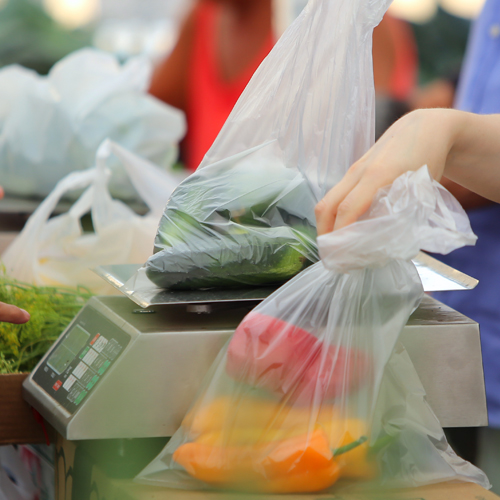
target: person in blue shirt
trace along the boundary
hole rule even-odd
[[[451,191],[467,211],[474,231],[479,238],[475,247],[465,247],[439,259],[449,265],[478,279],[480,284],[472,292],[444,292],[433,295],[439,300],[477,321],[480,325],[489,419],[489,428],[479,428],[479,443],[476,464],[486,472],[492,482],[494,491],[500,494],[500,288],[497,284],[500,280],[500,206],[463,186],[474,188],[475,180],[460,178],[460,183],[456,183],[444,177],[440,182]],[[484,115],[500,113],[500,0],[486,0],[484,7],[472,28],[455,101],[457,109]],[[422,152],[411,151],[410,165],[397,155],[395,159],[401,160],[399,171],[403,168],[413,169],[413,165],[429,163],[432,154],[425,149],[433,145],[439,150],[434,138],[429,136],[428,131],[444,141],[448,140],[451,129],[442,130],[450,116],[440,114],[446,110],[435,110],[435,115],[424,110],[424,115],[411,115],[389,130],[384,139],[371,150],[361,164],[366,166],[366,160],[370,166],[359,178],[366,179],[381,155],[391,151],[396,155],[411,145],[412,140],[423,148]],[[496,173],[500,168],[500,151],[492,157],[496,160],[488,164],[489,171],[483,169],[482,158],[477,150],[476,164],[469,162],[467,172],[472,172],[485,182],[490,181],[493,188],[500,192],[500,187],[494,183]],[[357,186],[340,206],[341,214],[337,227],[358,213],[360,201],[368,202],[368,193]],[[482,130],[482,122],[475,117],[459,114],[458,122],[465,121],[471,127],[477,126]],[[464,149],[451,148],[448,153],[460,156],[470,151],[470,144],[462,143]],[[376,175],[386,175],[393,170],[384,165],[379,165],[381,172]],[[389,139],[392,135],[395,140],[404,140],[399,151]],[[415,125],[419,120],[429,128],[425,133]],[[408,137],[403,126],[421,136]],[[326,197],[326,212],[331,212],[331,198]],[[479,148],[484,143],[485,138],[475,134]],[[449,162],[444,158],[434,159],[443,167]],[[340,187],[332,192],[334,203],[339,192]],[[500,142],[500,129],[493,140]],[[445,141],[441,154],[447,151],[448,145]],[[429,116],[435,117],[439,121],[429,122]],[[500,202],[494,193],[489,198]],[[393,159],[386,158],[389,164],[393,165]],[[327,220],[324,211],[320,218]],[[351,207],[353,198],[358,201]],[[354,170],[360,169],[359,165],[355,165]],[[458,174],[451,169],[452,175]],[[490,123],[488,117],[484,123]],[[441,178],[442,169],[437,178]]]
[[[473,230],[478,237],[476,247],[464,247],[438,259],[450,266],[478,279],[479,283],[476,289],[468,293],[452,292],[435,293],[434,297],[478,322],[480,327],[489,421],[489,427],[478,429],[477,453],[476,464],[488,475],[496,493],[500,493],[500,288],[498,284],[500,280],[500,205],[489,201],[445,179],[443,185],[453,193],[467,211]],[[500,113],[500,0],[487,0],[480,15],[473,25],[459,81],[454,107],[461,110],[482,114]]]
[[[343,179],[317,204],[316,211],[318,236],[341,229],[357,220],[369,207],[378,189],[390,184],[400,175],[408,171],[414,171],[426,164],[432,177],[439,182],[444,174],[456,183],[500,204],[500,114],[483,115],[452,109],[421,109],[408,114],[393,124],[366,154],[350,167]],[[495,286],[498,279],[498,273],[490,279],[486,278],[482,293],[492,296],[474,299],[477,309],[472,308],[470,315],[481,321],[488,320],[489,329],[481,324],[484,361],[490,417],[490,427],[481,430],[479,465],[489,477],[494,489],[498,491],[500,443],[500,429],[496,427],[500,394],[500,363],[496,356],[499,352],[500,336],[497,332],[500,327],[500,320],[496,310],[500,310],[500,285]],[[469,247],[470,255],[474,262],[488,266],[482,259],[500,259],[500,252],[491,241],[493,257],[487,256],[489,245],[484,251],[479,247]],[[463,291],[463,299],[472,303],[475,291]],[[495,228],[499,224],[497,219],[483,222],[484,227],[491,223]],[[455,308],[461,312],[467,307],[461,305]],[[487,266],[480,278],[489,271]],[[479,257],[474,256],[477,249]]]

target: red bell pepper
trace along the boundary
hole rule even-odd
[[[301,404],[309,404],[314,400],[323,401],[356,389],[368,377],[369,364],[367,355],[358,349],[350,348],[328,344],[304,329],[273,317],[256,312],[250,312],[244,319],[235,331],[228,348],[226,367],[227,374],[236,380],[269,390],[281,396],[286,396]]]

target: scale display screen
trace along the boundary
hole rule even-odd
[[[73,324],[67,331],[63,333],[47,357],[37,369],[33,376],[33,380],[68,411],[73,414],[89,396],[124,350],[130,340],[130,336],[110,320],[92,308],[83,309]]]
[[[50,356],[47,361],[48,366],[54,370],[57,374],[61,374],[78,354],[88,341],[90,334],[80,326],[78,324],[70,330],[61,343]]]

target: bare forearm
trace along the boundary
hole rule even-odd
[[[460,113],[457,117],[460,122],[453,144],[448,155],[445,167],[445,173],[450,179],[484,197],[500,203],[500,115],[477,115],[469,113]]]
[[[488,199],[481,196],[449,179],[443,176],[440,182],[459,202],[463,208],[467,210],[481,207],[494,204],[495,203]]]

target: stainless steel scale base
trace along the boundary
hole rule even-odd
[[[126,297],[94,297],[85,307],[25,382],[24,387],[25,399],[33,406],[66,438],[71,440],[156,437],[172,435],[179,426],[203,379],[221,349],[243,317],[257,303],[257,299],[225,302],[158,305],[144,311]],[[428,401],[444,427],[488,425],[478,324],[426,295],[419,308],[410,318],[402,333],[401,339],[411,358],[426,390]],[[81,333],[80,328],[88,333],[88,342],[95,342],[96,348],[81,347],[81,352],[71,344]],[[75,350],[75,359],[67,361],[60,352]],[[79,357],[91,367],[83,376]],[[101,353],[93,359],[87,359],[95,348]],[[75,389],[79,383],[82,387],[88,381],[89,389]],[[70,378],[74,372],[81,378],[75,382]],[[51,367],[57,368],[59,375]]]

